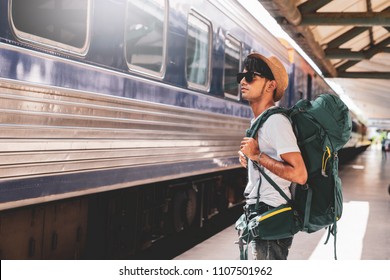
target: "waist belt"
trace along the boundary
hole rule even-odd
[[[274,207],[269,205],[263,202],[259,202],[258,207],[258,209],[256,209],[256,204],[247,204],[244,206],[244,210],[247,216],[248,217],[254,214],[258,215],[263,213],[274,208],[276,207]]]

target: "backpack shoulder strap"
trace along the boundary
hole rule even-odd
[[[276,183],[275,181],[266,174],[263,167],[258,165],[258,163],[254,161],[252,161],[253,163],[264,177],[274,188],[287,202],[292,203],[292,201],[284,192]]]
[[[256,138],[257,133],[260,128],[262,127],[265,122],[271,115],[279,113],[284,115],[290,119],[289,116],[289,109],[287,109],[280,107],[274,107],[267,110],[252,124],[250,128],[246,130],[246,135],[247,137]]]

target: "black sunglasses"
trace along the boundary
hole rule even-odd
[[[246,72],[243,72],[239,73],[236,75],[237,79],[237,83],[240,83],[243,78],[245,77],[245,80],[249,83],[251,83],[253,80],[255,75],[262,77],[264,77],[261,73],[257,72],[250,71]]]

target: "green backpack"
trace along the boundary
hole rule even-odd
[[[301,222],[299,230],[310,233],[317,231],[324,228],[328,228],[328,239],[330,234],[334,234],[335,257],[336,259],[336,243],[337,221],[341,218],[343,207],[342,185],[338,173],[338,152],[350,139],[352,124],[348,108],[336,95],[328,94],[322,94],[313,101],[303,100],[298,101],[296,105],[289,109],[278,107],[267,110],[247,131],[247,137],[256,137],[259,129],[270,116],[276,113],[284,114],[291,122],[308,174],[308,179],[306,185],[298,185],[292,184],[292,199],[287,201],[298,215]],[[276,184],[260,167],[259,170],[275,189],[280,189]]]

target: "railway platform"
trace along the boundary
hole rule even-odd
[[[340,166],[339,173],[343,186],[344,209],[342,217],[338,223],[337,246],[337,259],[342,260],[390,260],[390,195],[389,191],[390,177],[390,153],[383,155],[380,147],[372,146],[352,160]],[[176,257],[175,260],[239,260],[239,249],[235,242],[238,238],[233,224],[217,234]],[[295,237],[288,259],[295,260],[333,260],[334,254],[333,237],[324,245],[327,233],[326,229],[311,234],[299,232]]]

